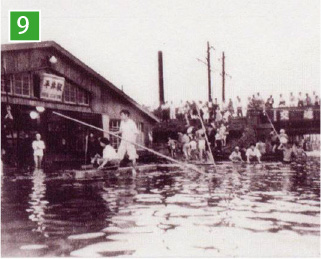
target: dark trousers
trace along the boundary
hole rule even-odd
[[[303,101],[299,101],[298,103],[298,107],[303,107],[304,105],[303,106]]]
[[[243,117],[243,115],[242,108],[237,108],[237,117]]]

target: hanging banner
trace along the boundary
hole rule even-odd
[[[289,110],[281,110],[280,113],[280,120],[289,120]]]
[[[310,109],[304,111],[304,116],[303,114],[304,119],[313,119],[313,111],[310,107]]]
[[[62,101],[62,96],[64,89],[65,82],[65,78],[50,74],[44,73],[40,75],[40,98],[45,99],[47,99],[57,101]]]

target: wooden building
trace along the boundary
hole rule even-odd
[[[34,43],[4,44],[1,48],[1,84],[2,118],[2,141],[3,147],[7,147],[7,155],[29,161],[28,157],[31,150],[30,144],[36,132],[40,132],[47,146],[46,155],[46,161],[63,161],[83,157],[85,146],[85,137],[90,130],[76,123],[68,121],[55,115],[51,111],[56,111],[89,123],[107,130],[116,131],[120,123],[120,113],[121,109],[127,109],[131,112],[131,116],[136,123],[140,131],[138,142],[142,144],[148,144],[148,135],[158,118],[148,111],[144,109],[130,97],[106,79],[93,70],[69,52],[53,41]],[[6,108],[8,104],[11,108],[13,120],[8,119]],[[111,137],[112,143],[116,148],[119,143],[118,139]],[[28,156],[20,154],[28,151]],[[96,135],[101,134],[95,131]]]

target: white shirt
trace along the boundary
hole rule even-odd
[[[115,150],[111,145],[107,145],[103,150],[103,158],[106,159],[110,160],[117,159],[118,159],[118,158],[117,154]]]
[[[34,142],[33,140],[32,147],[34,150],[34,155],[37,156],[42,156],[44,155],[43,150],[45,149],[45,145],[43,141],[41,140],[37,141],[39,140],[35,140]]]
[[[236,103],[236,107],[238,108],[242,108],[242,104],[240,99],[239,101],[237,98]]]
[[[250,147],[248,150],[247,148],[246,155],[248,157],[261,157],[261,153],[260,152],[256,147],[253,151]]]
[[[224,114],[223,118],[226,120],[228,120],[228,119],[231,114],[229,111],[226,111]]]
[[[190,148],[193,150],[196,150],[197,149],[197,145],[196,141],[192,140],[189,144],[190,144]]]
[[[299,95],[298,98],[299,101],[302,101],[303,100],[303,96],[301,95]]]
[[[136,137],[139,132],[138,131],[137,127],[135,123],[132,119],[128,119],[127,121],[121,121],[120,126],[120,131],[122,134],[122,138],[131,142],[135,142],[136,141]]]

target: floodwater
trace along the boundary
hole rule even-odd
[[[2,182],[2,219],[2,256],[77,256],[96,257],[117,256],[152,257],[171,256],[226,257],[249,256],[266,257],[270,256],[313,257],[320,256],[320,165],[319,158],[310,158],[305,166],[288,165],[277,163],[267,163],[263,165],[234,165],[228,162],[218,165],[217,172],[203,175],[190,171],[173,170],[139,173],[134,178],[129,175],[116,175],[111,172],[105,180],[80,181],[62,180],[40,170],[31,173],[25,177],[3,177]]]

